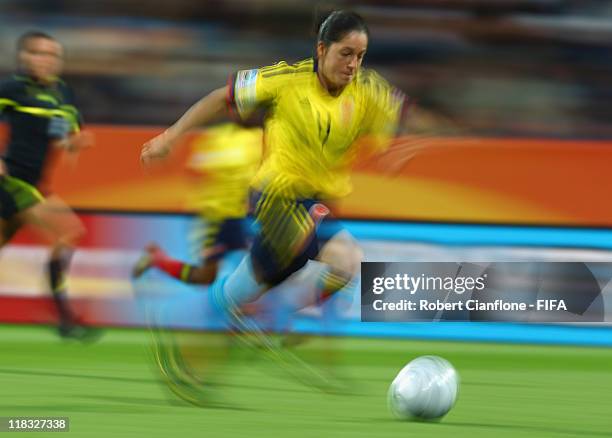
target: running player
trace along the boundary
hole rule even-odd
[[[309,259],[318,259],[324,268],[316,270],[314,275],[300,276],[303,288],[314,290],[314,302],[318,302],[347,285],[358,271],[362,253],[353,238],[344,230],[337,228],[332,238],[322,246],[317,234],[317,223],[327,216],[328,211],[324,205],[349,193],[351,189],[349,172],[352,164],[359,155],[379,153],[387,149],[405,109],[405,96],[373,71],[360,68],[370,38],[367,26],[361,17],[351,12],[335,11],[323,22],[318,33],[315,57],[292,65],[283,62],[267,67],[236,72],[226,87],[217,89],[199,101],[166,131],[143,146],[141,157],[143,164],[165,157],[183,134],[216,119],[219,115],[230,114],[244,119],[261,106],[268,109],[265,125],[266,157],[253,182],[253,187],[259,194],[255,215],[258,231],[249,253],[234,272],[214,283],[209,290],[213,305],[231,317],[233,326],[243,331],[257,333],[257,327],[241,314],[240,309],[305,266]],[[288,372],[305,382],[325,388],[329,383],[290,355],[280,355],[265,337],[256,336],[262,344],[270,346],[270,358],[280,358]],[[160,358],[159,363],[163,373],[170,376],[172,370]],[[192,386],[187,384],[184,389],[191,392]]]
[[[224,124],[208,130],[193,142],[193,150],[188,160],[187,166],[197,185],[190,203],[199,213],[198,235],[196,240],[201,241],[201,264],[193,265],[170,257],[156,244],[149,245],[133,270],[134,277],[139,277],[150,268],[154,267],[179,280],[188,283],[206,285],[213,282],[219,270],[220,261],[231,252],[247,250],[246,222],[249,185],[260,163],[263,140],[261,128],[245,128],[237,124]]]
[[[64,81],[59,78],[63,64],[63,49],[61,44],[51,36],[41,32],[28,32],[20,37],[17,44],[18,71],[0,85],[0,110],[8,123],[10,130],[9,141],[0,165],[0,229],[1,235],[0,246],[4,245],[23,224],[30,224],[40,229],[52,244],[51,254],[47,267],[50,288],[59,316],[59,334],[63,337],[90,339],[94,332],[78,324],[67,302],[65,275],[76,244],[85,232],[78,218],[63,201],[49,191],[47,172],[56,152],[61,150],[76,152],[92,144],[91,134],[80,130],[81,116],[74,104],[72,93]]]
[[[327,264],[327,269],[312,280],[323,296],[333,293],[347,284],[358,271],[361,251],[347,232],[339,230],[330,241],[321,248],[315,233],[315,217],[325,215],[319,204],[347,195],[351,189],[349,173],[352,161],[364,148],[374,152],[384,151],[395,132],[404,106],[404,95],[373,71],[360,68],[368,45],[369,33],[363,18],[351,12],[335,11],[322,23],[318,35],[315,58],[292,65],[282,62],[269,67],[240,71],[233,76],[228,86],[215,90],[197,103],[169,129],[143,146],[141,158],[145,163],[153,159],[164,157],[183,134],[214,119],[217,115],[229,111],[241,118],[247,117],[256,107],[270,107],[265,125],[266,146],[270,151],[254,181],[254,188],[261,194],[254,214],[260,228],[250,251],[236,271],[213,288],[215,299],[221,307],[233,311],[246,302],[251,301],[304,266],[309,259],[317,258]]]

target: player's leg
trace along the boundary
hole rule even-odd
[[[214,404],[218,394],[214,391],[215,383],[224,369],[221,367],[227,363],[228,357],[227,339],[222,335],[217,333],[185,332],[170,331],[151,324],[151,334],[153,338],[152,349],[156,367],[162,382],[173,393],[180,398],[192,404],[200,406],[210,406]]]
[[[133,278],[139,278],[151,268],[155,268],[169,276],[185,283],[195,283],[208,284],[209,280],[214,279],[217,267],[216,263],[203,266],[201,270],[198,270],[198,265],[188,263],[170,256],[156,243],[150,243],[144,250],[142,255],[133,267],[132,274]],[[214,236],[219,228],[220,222],[211,222],[200,219],[198,221],[198,234],[202,234],[203,237],[198,236],[197,240],[203,239],[205,243],[211,234]]]
[[[211,297],[214,304],[222,309],[236,309],[255,300],[272,286],[278,284],[305,265],[308,259],[302,256],[313,240],[318,216],[313,219],[313,214],[320,214],[315,208],[311,213],[305,204],[285,196],[281,189],[262,194],[257,202],[255,210],[256,223],[258,230],[249,253],[243,259],[235,271],[211,288]]]
[[[210,295],[213,308],[226,317],[233,328],[243,332],[259,333],[258,342],[265,344],[269,341],[262,333],[260,325],[245,315],[254,313],[246,309],[259,309],[259,303],[250,304],[272,287],[279,285],[307,264],[309,259],[314,259],[319,252],[319,243],[316,237],[317,226],[330,211],[322,204],[312,201],[298,201],[268,194],[261,196],[257,204],[256,213],[258,232],[248,254],[244,257],[236,270],[224,277],[210,288]],[[272,310],[264,303],[264,312],[272,316],[272,326],[282,333],[287,325],[282,322],[290,319],[285,312],[287,306],[278,304]]]
[[[316,259],[324,264],[327,267],[318,276],[318,282],[320,293],[318,298],[319,302],[323,302],[335,293],[347,286],[359,273],[361,262],[363,258],[363,252],[353,237],[346,230],[342,230],[334,235],[321,249]]]
[[[0,215],[0,248],[7,244],[16,233],[21,226],[21,224],[15,216],[8,218],[4,218]]]
[[[85,229],[76,215],[62,200],[54,194],[45,199],[20,212],[19,216],[22,222],[33,225],[37,230],[51,245],[50,257],[47,266],[47,272],[51,293],[60,318],[59,331],[61,336],[74,337],[85,339],[92,339],[98,334],[93,331],[82,328],[78,323],[68,303],[66,275],[76,246],[84,235]]]
[[[220,260],[230,251],[247,249],[247,241],[245,227],[245,219],[241,218],[218,220],[210,220],[202,218],[198,227],[203,231],[201,239],[201,263],[196,265],[184,262],[169,256],[156,244],[151,244],[145,249],[145,253],[136,264],[133,270],[133,274],[136,278],[142,275],[149,269],[155,267],[170,276],[186,283],[204,285],[211,284],[215,279],[219,270]]]
[[[313,260],[320,262],[303,267],[306,263],[303,259],[301,265],[295,265],[293,270],[285,273],[290,275],[296,272],[291,279],[291,284],[298,291],[294,301],[297,310],[311,305],[322,304],[335,293],[349,285],[358,274],[363,256],[363,252],[354,238],[336,221],[330,219],[326,213],[325,230],[327,236],[331,234],[332,238],[324,242],[317,227],[313,238],[303,253],[307,260]],[[306,200],[305,205],[310,209],[321,204]]]
[[[236,255],[245,252],[248,246],[247,229],[247,223],[246,218],[242,218],[232,218],[221,220],[211,220],[202,218],[202,229],[204,232],[200,243],[201,247],[201,264],[196,266],[191,266],[189,270],[189,281],[196,284],[207,285],[211,284],[216,278],[221,271],[225,271],[232,266],[236,266]]]
[[[21,224],[16,215],[18,212],[18,207],[11,189],[11,184],[10,179],[1,174],[0,179],[0,248],[6,244],[9,241],[19,228]]]
[[[156,325],[156,321],[150,320],[153,337],[153,350],[160,376],[165,384],[175,395],[193,404],[209,406],[215,397],[214,392],[214,382],[221,377],[226,364],[229,359],[233,339],[218,333],[188,333],[167,331]],[[216,278],[218,271],[222,275],[234,269],[244,253],[247,246],[245,219],[241,218],[212,221],[201,217],[196,232],[192,237],[198,244],[200,255],[203,261],[200,265],[189,265],[176,260],[172,260],[164,254],[166,260],[154,260],[153,266],[169,274],[161,263],[180,263],[187,268],[182,270],[186,273],[182,280],[194,284],[210,284]]]
[[[291,326],[295,313],[310,306],[320,306],[321,315],[322,333],[326,332],[335,316],[336,304],[326,302],[338,291],[348,289],[358,274],[362,257],[362,252],[357,243],[347,231],[341,229],[330,240],[325,243],[319,252],[318,247],[309,253],[310,262],[286,280],[278,290],[276,302],[276,331],[284,334],[283,343],[289,345],[294,344],[297,338],[301,343],[305,338],[291,335]]]
[[[362,253],[357,243],[346,230],[342,230],[327,241],[314,257],[309,253],[311,261],[280,285],[275,301],[277,309],[276,315],[277,321],[276,330],[280,335],[280,346],[291,349],[295,354],[299,354],[299,350],[292,350],[307,341],[310,337],[292,332],[292,325],[296,312],[311,306],[317,306],[320,311],[320,341],[319,356],[316,362],[320,372],[338,385],[337,390],[341,390],[344,377],[337,366],[339,356],[336,339],[325,335],[336,326],[337,311],[340,301],[327,301],[340,290],[352,290],[351,285],[359,271]]]
[[[57,221],[54,217],[52,205],[49,200],[45,200],[35,187],[19,179],[7,176],[0,179],[0,197],[2,197],[4,216],[9,210],[10,218],[5,224],[2,231],[3,242],[7,242],[21,224],[30,224],[35,226],[52,245],[52,254],[48,266],[49,277],[54,300],[60,319],[60,334],[64,334],[73,324],[73,318],[62,290],[63,280],[63,264],[61,260],[63,251],[58,250],[58,243],[64,243],[57,238],[60,236],[53,222]]]
[[[132,276],[137,279],[150,269],[155,267],[169,276],[181,281],[189,283],[194,282],[193,271],[197,266],[174,258],[170,256],[157,244],[151,242],[145,249],[143,254],[136,263],[132,271]],[[212,269],[207,270],[212,271]]]
[[[335,385],[325,374],[287,349],[279,348],[279,344],[262,329],[259,322],[244,313],[245,306],[254,301],[271,287],[280,284],[292,274],[301,269],[309,260],[317,255],[318,249],[315,233],[317,224],[327,210],[319,204],[308,205],[307,203],[269,193],[259,199],[255,213],[257,221],[258,230],[250,250],[233,272],[217,280],[208,290],[212,306],[221,314],[234,332],[236,341],[250,348],[254,348],[261,353],[263,357],[275,363],[286,374],[307,385],[316,387],[325,391],[336,390]]]

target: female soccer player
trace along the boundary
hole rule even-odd
[[[395,133],[404,107],[405,96],[374,72],[361,67],[368,45],[369,32],[364,20],[357,14],[346,11],[334,11],[321,25],[318,33],[315,57],[292,65],[282,62],[268,67],[239,71],[231,77],[228,85],[212,92],[194,105],[172,126],[143,146],[141,160],[145,163],[165,157],[183,134],[228,113],[244,119],[259,107],[269,108],[264,128],[267,155],[252,184],[259,196],[254,215],[260,228],[249,253],[234,272],[214,285],[211,290],[214,302],[233,314],[243,304],[251,301],[304,266],[309,259],[317,259],[325,264],[326,269],[310,280],[322,298],[344,287],[357,273],[362,253],[349,234],[341,229],[320,249],[315,224],[327,214],[324,204],[346,195],[351,191],[349,172],[351,164],[359,153],[384,151]]]
[[[190,196],[190,204],[199,212],[197,231],[201,241],[201,263],[194,265],[169,257],[157,244],[150,244],[133,269],[133,277],[139,277],[150,268],[157,268],[168,275],[186,283],[208,285],[212,283],[220,270],[221,265],[226,265],[229,259],[239,261],[248,246],[247,225],[246,219],[248,206],[249,185],[261,161],[263,137],[261,128],[241,126],[232,122],[215,127],[194,140],[193,147],[187,166],[196,181],[197,187],[194,191],[195,196]]]

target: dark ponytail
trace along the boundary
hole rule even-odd
[[[342,10],[335,10],[320,24],[317,35],[317,43],[322,42],[325,46],[329,46],[333,43],[341,40],[349,33],[353,31],[364,32],[369,38],[369,30],[363,18],[359,15],[353,12]]]

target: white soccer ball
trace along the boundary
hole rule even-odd
[[[389,408],[393,415],[400,419],[429,420],[439,419],[449,412],[456,402],[459,389],[459,375],[451,364],[446,360],[437,356],[422,356],[411,361],[400,371],[389,387],[387,400]]]

